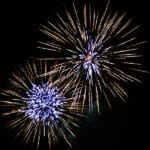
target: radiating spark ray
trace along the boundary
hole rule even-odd
[[[135,37],[132,38],[127,40],[123,42],[118,44],[118,47],[122,46],[126,44],[135,40],[137,38]]]
[[[108,87],[109,91],[111,92],[114,97],[116,97],[116,96],[111,87],[109,85]],[[109,84],[112,85],[112,83]]]
[[[99,94],[97,86],[95,86],[96,92],[96,103],[98,111],[97,109],[98,112],[98,115],[100,115],[100,109],[99,98]]]
[[[82,31],[80,22],[76,8],[74,3],[72,3],[75,14],[77,21],[77,27],[80,33],[81,35],[82,33]]]
[[[127,49],[122,49],[118,51],[115,51],[112,53],[117,54],[124,53],[136,51],[139,49],[137,48],[131,48]]]
[[[105,10],[100,20],[99,27],[98,26],[98,31],[96,32],[99,32],[101,30],[102,26],[102,24],[106,16],[110,2],[110,0],[108,0]]]
[[[109,100],[104,90],[103,93],[105,97],[107,103],[110,109],[111,109],[111,105]]]
[[[141,64],[140,63],[128,62],[123,62],[123,64],[134,65],[141,66]]]
[[[117,37],[120,33],[121,35],[121,32],[125,30],[130,24],[132,20],[133,19],[129,19],[120,29],[116,34]],[[121,18],[120,22],[122,20],[125,15]],[[121,38],[124,38],[126,36],[121,36]]]
[[[131,70],[144,73],[149,73],[149,72],[144,70],[132,68],[128,68]]]
[[[76,31],[76,27],[71,15],[69,12],[69,10],[68,12],[66,8],[65,7],[67,17],[68,17],[70,23],[73,28],[74,31]]]
[[[137,30],[140,26],[141,25],[138,25],[132,29],[125,34],[121,36],[123,37],[121,38],[124,38],[133,32]]]
[[[70,142],[67,138],[65,134],[62,129],[59,129],[61,133],[63,136],[63,137],[69,146],[70,147],[72,148],[72,146]]]
[[[87,8],[85,3],[83,10],[84,10],[84,26],[86,30],[87,26],[87,17],[86,19],[87,15],[86,16],[87,12]]]
[[[86,98],[86,90],[88,89],[84,88],[83,95],[82,107],[82,111],[83,113],[84,109]]]
[[[141,45],[145,44],[146,43],[148,42],[146,41],[142,41],[137,43],[129,45],[128,46],[127,48],[135,47]]]

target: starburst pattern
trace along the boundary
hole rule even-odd
[[[73,97],[69,96],[69,88],[66,93],[63,84],[63,79],[59,75],[59,68],[55,68],[55,70],[50,71],[48,65],[48,61],[28,61],[25,65],[19,66],[11,75],[9,79],[9,88],[2,90],[3,99],[0,101],[4,111],[2,116],[6,116],[11,119],[8,124],[10,128],[14,128],[17,132],[17,136],[21,136],[26,144],[32,142],[36,144],[36,148],[38,149],[40,144],[40,139],[45,138],[48,142],[49,147],[52,148],[55,144],[59,143],[59,140],[63,139],[67,143],[69,147],[72,147],[71,141],[72,137],[76,137],[74,132],[75,128],[79,128],[79,120],[85,116],[80,113],[80,106],[76,107],[71,107]],[[39,75],[46,73],[49,72],[49,77]]]
[[[41,84],[43,85],[38,85],[38,86],[34,84],[32,85],[32,89],[26,92],[28,100],[26,102],[27,108],[21,110],[21,112],[25,113],[25,115],[32,119],[34,124],[36,124],[39,122],[43,123],[42,124],[42,126],[49,126],[47,127],[54,126],[55,121],[56,122],[58,122],[60,114],[63,112],[59,111],[60,107],[64,105],[65,97],[64,98],[62,94],[57,94],[59,93],[59,89],[57,87],[51,88],[51,86],[48,82],[46,83]],[[51,120],[51,124],[50,122],[49,120]]]
[[[57,22],[48,21],[46,25],[41,25],[40,29],[46,36],[47,34],[45,41],[38,41],[39,44],[37,48],[47,50],[50,52],[56,53],[56,58],[48,58],[54,60],[61,60],[57,66],[63,67],[62,74],[66,77],[66,82],[67,87],[75,87],[73,93],[74,101],[73,99],[72,105],[77,104],[82,100],[83,108],[87,103],[89,106],[90,113],[93,109],[94,102],[97,106],[98,114],[100,111],[101,101],[103,101],[101,97],[103,96],[111,108],[111,101],[109,97],[112,95],[115,97],[120,97],[124,102],[127,94],[123,86],[125,82],[126,83],[135,81],[140,82],[140,80],[133,76],[133,73],[144,72],[140,67],[142,65],[138,62],[135,62],[142,56],[136,52],[145,41],[141,41],[136,37],[135,33],[140,26],[134,26],[132,19],[126,19],[126,13],[121,14],[118,12],[109,12],[109,5],[110,1],[109,0],[102,14],[97,10],[90,5],[85,4],[82,13],[80,8],[74,3],[72,3],[72,7],[69,9],[65,8],[65,14],[61,14],[57,13],[58,18]]]

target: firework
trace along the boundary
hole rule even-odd
[[[141,81],[132,75],[138,72],[145,72],[140,69],[141,64],[136,61],[142,56],[136,52],[145,41],[140,41],[135,35],[135,33],[140,26],[135,26],[131,18],[127,20],[126,13],[121,14],[118,12],[109,12],[109,5],[110,1],[108,1],[103,13],[101,13],[90,5],[85,4],[82,12],[80,7],[73,3],[69,10],[65,6],[65,14],[57,13],[57,22],[48,21],[46,25],[41,25],[39,30],[46,35],[45,41],[38,41],[38,48],[41,49],[47,50],[56,54],[56,58],[48,58],[54,60],[62,60],[57,64],[64,67],[63,74],[66,76],[67,86],[71,86],[75,87],[74,90],[73,95],[75,98],[72,104],[73,105],[81,101],[84,107],[87,103],[89,106],[90,113],[93,109],[94,102],[97,106],[98,113],[100,109],[102,98],[103,96],[111,108],[110,96],[119,97],[124,101],[127,94],[124,88],[124,83],[133,82],[140,82]]]
[[[2,95],[4,99],[1,102],[1,107],[2,105],[4,110],[3,115],[7,117],[12,119],[9,122],[9,127],[17,131],[17,136],[22,136],[24,143],[30,143],[32,142],[36,144],[36,148],[39,149],[40,140],[45,137],[47,141],[50,148],[59,142],[61,138],[67,143],[70,148],[72,145],[69,137],[76,137],[73,131],[75,127],[79,127],[78,123],[83,115],[79,111],[80,106],[76,107],[71,107],[73,97],[68,96],[69,89],[67,89],[67,92],[63,92],[65,87],[63,85],[63,80],[60,76],[60,74],[58,79],[59,68],[55,68],[55,70],[51,71],[47,69],[47,61],[28,61],[25,65],[19,66],[11,75],[9,79],[9,88],[2,90]],[[45,74],[48,70],[49,73],[49,77],[43,76],[41,78],[40,74]]]

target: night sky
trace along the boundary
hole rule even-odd
[[[150,98],[150,88],[149,90],[150,81],[149,74],[142,74],[139,78],[143,80],[142,84],[132,84],[127,86],[129,97],[126,104],[119,101],[114,103],[112,110],[103,110],[103,111],[100,117],[96,116],[95,114],[91,114],[87,122],[83,123],[83,126],[77,134],[77,140],[73,144],[73,150],[117,150],[138,149],[136,148],[146,149],[148,142],[147,136],[149,136],[148,132],[149,130],[148,126],[149,116],[149,107],[148,102]],[[59,9],[62,4],[68,5],[69,0],[48,0],[50,1],[38,0],[40,1],[17,2],[8,1],[0,4],[1,8],[0,11],[0,34],[1,38],[0,53],[0,89],[6,84],[7,78],[12,69],[18,64],[23,63],[27,57],[34,56],[40,56],[42,52],[36,49],[37,41],[40,36],[38,29],[40,24],[45,23],[48,18],[54,19],[55,11]],[[128,18],[133,18],[137,24],[141,24],[140,35],[144,40],[150,41],[149,35],[150,33],[150,25],[149,21],[150,7],[148,0],[111,0],[111,6],[110,8],[115,10],[126,11]],[[20,138],[16,140],[13,137],[13,133],[8,132],[8,130],[4,128],[5,124],[3,118],[0,118],[0,150],[8,150],[12,149],[21,150],[29,150],[33,147],[24,146]],[[143,49],[145,57],[142,63],[145,65],[145,69],[149,70],[150,62],[150,45],[148,42]],[[101,8],[101,1],[103,5],[105,0],[92,0],[97,2]],[[46,145],[43,140],[43,148],[41,145],[41,149],[47,150]],[[55,149],[61,150],[66,149],[59,146]]]

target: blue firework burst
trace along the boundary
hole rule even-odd
[[[39,85],[33,84],[31,89],[26,92],[27,101],[25,101],[26,106],[25,109],[21,110],[21,112],[24,112],[26,116],[27,116],[34,121],[32,122],[36,124],[39,122],[43,123],[42,124],[42,126],[54,126],[54,122],[58,122],[59,118],[59,115],[63,113],[59,110],[64,105],[65,97],[61,94],[59,94],[59,89],[56,87],[51,88],[51,86],[48,82],[46,83],[42,83],[42,85]],[[49,121],[50,119],[51,121],[51,122]]]
[[[43,137],[48,141],[49,148],[54,147],[62,138],[64,142],[66,142],[69,147],[72,147],[72,142],[71,144],[72,139],[76,137],[74,130],[75,128],[79,128],[80,119],[85,116],[80,112],[80,105],[71,107],[73,97],[69,93],[69,88],[66,89],[65,85],[63,83],[63,79],[59,75],[59,67],[54,70],[48,70],[49,66],[47,61],[34,61],[30,60],[24,65],[17,67],[13,73],[12,72],[8,83],[8,88],[3,89],[1,93],[2,97],[3,97],[0,102],[4,111],[2,115],[8,117],[9,120],[8,125],[11,129],[15,129],[17,132],[16,137],[20,136],[25,143],[34,143],[37,149],[39,148],[40,142]],[[47,74],[48,71],[49,78],[42,74]]]

